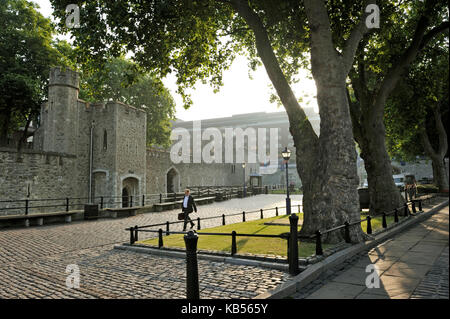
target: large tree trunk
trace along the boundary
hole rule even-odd
[[[318,230],[325,230],[348,222],[359,221],[360,215],[357,187],[356,152],[353,140],[348,104],[345,88],[345,81],[354,53],[357,36],[351,37],[352,40],[346,54],[349,58],[341,59],[333,46],[325,4],[321,2],[305,1],[310,26],[313,31],[311,48],[312,68],[318,89],[318,101],[321,119],[321,129],[320,138],[315,134],[310,123],[294,95],[281,69],[270,43],[268,35],[259,17],[248,5],[247,1],[234,0],[232,3],[234,8],[254,32],[257,51],[288,115],[290,123],[290,129],[296,149],[297,165],[298,172],[304,186],[303,205],[304,217],[301,235],[312,235]],[[351,241],[360,242],[364,237],[359,223],[350,228]],[[343,240],[343,230],[327,234],[323,239],[327,242],[337,242]]]
[[[439,108],[433,110],[435,122],[436,129],[438,133],[439,139],[439,144],[438,149],[439,150],[435,151],[429,140],[428,134],[425,130],[421,132],[421,141],[425,151],[427,155],[431,158],[433,167],[433,179],[440,192],[448,192],[449,188],[449,179],[446,168],[444,162],[444,158],[448,150],[448,143],[447,134],[444,126],[442,120],[442,116],[440,112]]]
[[[435,171],[436,175],[435,177],[436,181],[436,185],[439,189],[440,192],[448,192],[449,190],[449,178],[447,174],[447,172],[443,159],[436,158],[432,158],[433,163],[435,167]]]
[[[379,117],[366,114],[362,119],[363,123],[361,129],[362,133],[358,143],[361,149],[361,157],[364,161],[365,169],[367,173],[368,186],[370,199],[369,210],[370,215],[376,215],[390,211],[395,208],[401,207],[405,202],[399,190],[395,184],[393,178],[393,171],[390,159],[385,147],[385,129],[383,121]]]
[[[315,77],[318,88],[318,102],[320,106],[321,128],[319,140],[319,156],[313,170],[315,177],[310,186],[312,199],[308,204],[305,200],[305,213],[308,209],[309,213],[304,215],[304,223],[300,235],[309,235],[318,230],[330,229],[339,225],[343,225],[346,221],[353,222],[360,220],[360,209],[357,190],[358,180],[356,165],[356,153],[348,110],[344,84],[338,84],[334,82],[323,81],[323,76],[316,73]],[[359,223],[350,228],[351,241],[357,242],[364,240],[364,235]],[[337,242],[343,239],[344,229],[324,235],[324,242]]]
[[[312,72],[317,88],[317,101],[319,106],[321,122],[317,162],[313,168],[315,175],[311,188],[313,190],[310,214],[304,216],[304,224],[301,231],[301,235],[308,235],[317,230],[329,229],[348,222],[352,223],[360,220],[360,209],[357,189],[358,183],[356,160],[356,150],[353,138],[352,125],[346,91],[346,79],[358,42],[356,34],[361,34],[364,24],[359,24],[357,32],[352,33],[342,56],[334,49],[328,16],[324,3],[314,0],[305,0],[304,2],[309,25],[311,32],[311,64]],[[361,242],[365,237],[359,222],[350,228],[350,237],[353,242]],[[344,233],[343,229],[325,235],[324,240],[328,242],[336,242],[342,240]]]

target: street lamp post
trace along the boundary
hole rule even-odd
[[[245,161],[242,165],[243,169],[243,198],[247,197],[246,196],[246,192],[245,177],[245,169],[246,165]]]
[[[286,183],[287,189],[286,208],[286,214],[289,215],[291,214],[291,204],[289,194],[289,190],[288,171],[288,162],[290,158],[291,154],[291,151],[285,147],[281,154],[285,162],[286,168]]]

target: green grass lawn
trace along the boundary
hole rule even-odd
[[[237,234],[264,234],[279,235],[290,231],[290,226],[267,225],[263,224],[269,221],[281,218],[289,218],[285,214],[283,216],[274,217],[238,223],[206,229],[198,231],[199,235],[203,232],[210,233],[230,233],[235,230]],[[267,238],[245,237],[236,236],[237,253],[247,253],[268,255],[287,256],[287,244],[286,240],[279,238]],[[231,236],[200,235],[198,242],[198,250],[210,250],[223,251],[231,253]],[[179,234],[174,234],[163,237],[164,247],[176,247],[185,248],[183,235]],[[307,257],[315,254],[315,243],[300,241],[299,246],[299,257]],[[372,230],[374,232],[382,228],[382,216],[372,218]],[[156,246],[158,245],[158,238],[146,239],[136,242],[140,244],[146,244]],[[388,225],[394,223],[394,216],[387,216],[387,221]],[[362,224],[362,229],[366,232],[367,223],[365,220]],[[323,244],[323,250],[332,246],[332,245]],[[301,220],[303,217],[303,212],[297,215]],[[365,214],[360,217],[364,218]]]
[[[198,231],[199,235],[203,232],[216,233],[230,233],[235,230],[239,236],[239,233],[246,234],[264,234],[279,235],[290,231],[290,226],[264,225],[264,223],[275,219],[284,218],[289,218],[286,215],[282,216],[268,218],[216,227]],[[237,253],[248,253],[270,255],[287,256],[287,244],[286,240],[279,238],[267,238],[245,237],[236,236]],[[198,242],[198,249],[203,250],[215,250],[231,252],[231,236],[200,235]],[[175,234],[163,237],[164,247],[185,247],[183,235]],[[306,243],[300,242],[299,247],[299,257],[306,257],[315,254],[315,243]],[[141,244],[158,245],[158,239],[155,238],[137,242]],[[301,219],[303,214],[297,214]],[[329,245],[323,245],[324,250]]]
[[[286,194],[286,190],[284,189],[279,189],[275,190],[269,190],[269,194]],[[290,195],[301,195],[304,193],[300,190],[296,189],[295,191],[291,191],[290,189]]]

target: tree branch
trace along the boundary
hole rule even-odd
[[[423,49],[433,37],[440,33],[446,31],[444,30],[449,29],[450,24],[449,21],[444,21],[439,25],[430,30],[423,38],[420,45],[419,50]]]
[[[409,46],[399,58],[397,63],[388,71],[382,82],[379,90],[377,96],[374,107],[374,111],[378,113],[382,113],[383,112],[386,100],[391,92],[395,87],[402,74],[406,70],[416,57],[421,47],[422,40],[423,40],[426,29],[429,23],[429,19],[424,15],[422,15],[417,25],[412,41]]]
[[[424,149],[428,156],[432,158],[437,156],[437,154],[433,148],[429,140],[428,133],[427,135],[426,129],[424,129],[420,132],[421,142],[422,140],[422,145],[424,148]]]
[[[344,67],[345,72],[347,75],[353,64],[354,59],[356,51],[361,40],[364,36],[369,30],[366,25],[366,20],[367,14],[364,9],[370,4],[375,4],[376,0],[366,0],[363,5],[364,12],[359,23],[352,31],[348,39],[346,40],[342,56]]]
[[[440,112],[439,107],[433,109],[434,116],[436,128],[438,133],[439,139],[439,143],[438,152],[439,156],[443,158],[447,152],[448,148],[448,143],[447,134],[444,126],[442,121],[442,117]]]
[[[301,119],[309,123],[308,128],[304,129],[308,131],[308,135],[317,137],[304,112],[300,106],[285,76],[282,71],[269,40],[269,37],[266,30],[259,17],[249,6],[247,0],[232,0],[232,5],[235,10],[247,23],[254,33],[256,42],[257,51],[265,67],[267,73],[276,90],[279,97],[286,109],[288,115],[293,115],[300,116]]]
[[[352,102],[351,99],[348,87],[346,89],[347,97],[349,105],[350,114],[352,121],[352,125],[354,138],[358,144],[362,143],[362,129],[360,121],[361,117],[361,110],[359,101],[355,102]]]

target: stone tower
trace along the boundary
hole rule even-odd
[[[74,71],[60,67],[55,67],[50,70],[49,87],[48,102],[41,110],[41,122],[43,125],[44,133],[42,145],[44,151],[72,154],[76,154],[77,150],[77,142],[79,123],[77,104],[79,88],[79,74]]]

